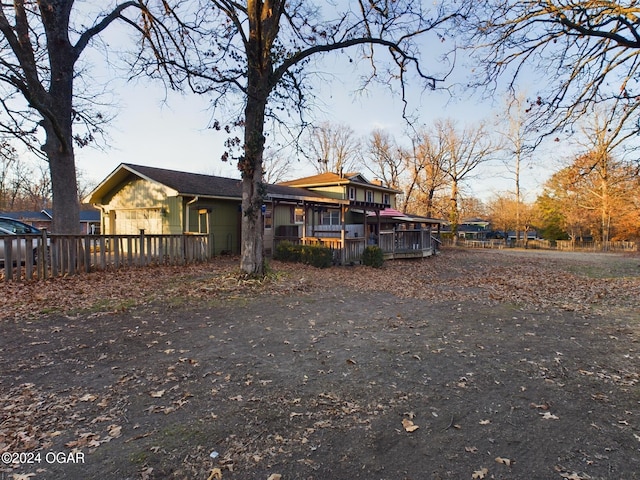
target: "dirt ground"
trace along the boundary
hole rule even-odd
[[[213,264],[184,268],[156,268],[94,274],[42,283],[1,285],[0,356],[0,479],[283,479],[639,479],[640,467],[640,256],[634,255],[578,254],[536,251],[445,250],[434,259],[387,262],[381,270],[361,266],[320,269],[272,262],[273,273],[264,281],[242,280],[237,272],[238,259],[218,259]]]

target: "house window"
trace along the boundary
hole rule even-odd
[[[383,203],[386,205],[390,205],[390,195],[387,193],[386,192],[383,196]]]
[[[205,209],[200,209],[198,212],[198,226],[199,224],[198,231],[200,233],[208,233],[208,217],[209,219],[208,211]]]
[[[272,227],[272,207],[266,207],[264,214],[264,229],[271,229]]]
[[[340,210],[330,210],[321,212],[321,225],[341,225],[340,216]]]
[[[367,190],[366,193],[366,202],[373,203],[374,199],[373,191],[369,190]]]
[[[296,224],[303,224],[304,220],[304,208],[300,207],[295,207],[293,213],[293,223]]]
[[[348,190],[348,199],[351,200],[356,200],[356,191],[355,187],[349,187]]]

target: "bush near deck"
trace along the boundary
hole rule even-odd
[[[278,260],[289,262],[295,262],[307,264],[319,268],[326,268],[331,266],[333,257],[332,252],[329,248],[318,245],[303,245],[297,244],[287,241],[283,241],[278,244],[276,248],[274,258]]]

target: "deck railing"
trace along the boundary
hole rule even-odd
[[[205,234],[147,235],[142,231],[137,235],[65,235],[49,234],[45,231],[42,235],[0,235],[0,280],[25,280],[42,279],[98,270],[116,269],[127,266],[166,265],[178,265],[205,261],[212,257],[209,244],[210,236]]]
[[[308,237],[297,240],[287,236],[286,240],[309,245],[322,245],[334,251],[334,259],[337,263],[346,264],[360,262],[364,250],[367,245],[376,245],[381,248],[386,259],[399,258],[424,257],[434,254],[435,244],[430,230],[426,229],[411,230],[384,231],[374,239],[360,237],[346,238],[343,246],[341,239],[329,237]]]

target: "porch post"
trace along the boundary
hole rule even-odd
[[[346,207],[342,204],[340,208],[341,216],[341,264],[346,264],[346,254],[347,250],[346,245]]]
[[[307,203],[303,200],[302,206],[304,214],[303,217],[302,231],[301,234],[302,238],[304,238],[307,236],[307,232],[308,210],[309,212]]]
[[[368,244],[368,237],[369,239],[368,232],[368,228],[367,217],[368,213],[366,207],[366,205],[363,210],[364,216],[363,214],[364,219],[363,223],[365,224],[363,226],[364,230],[363,234],[364,238],[364,241],[365,249]]]

